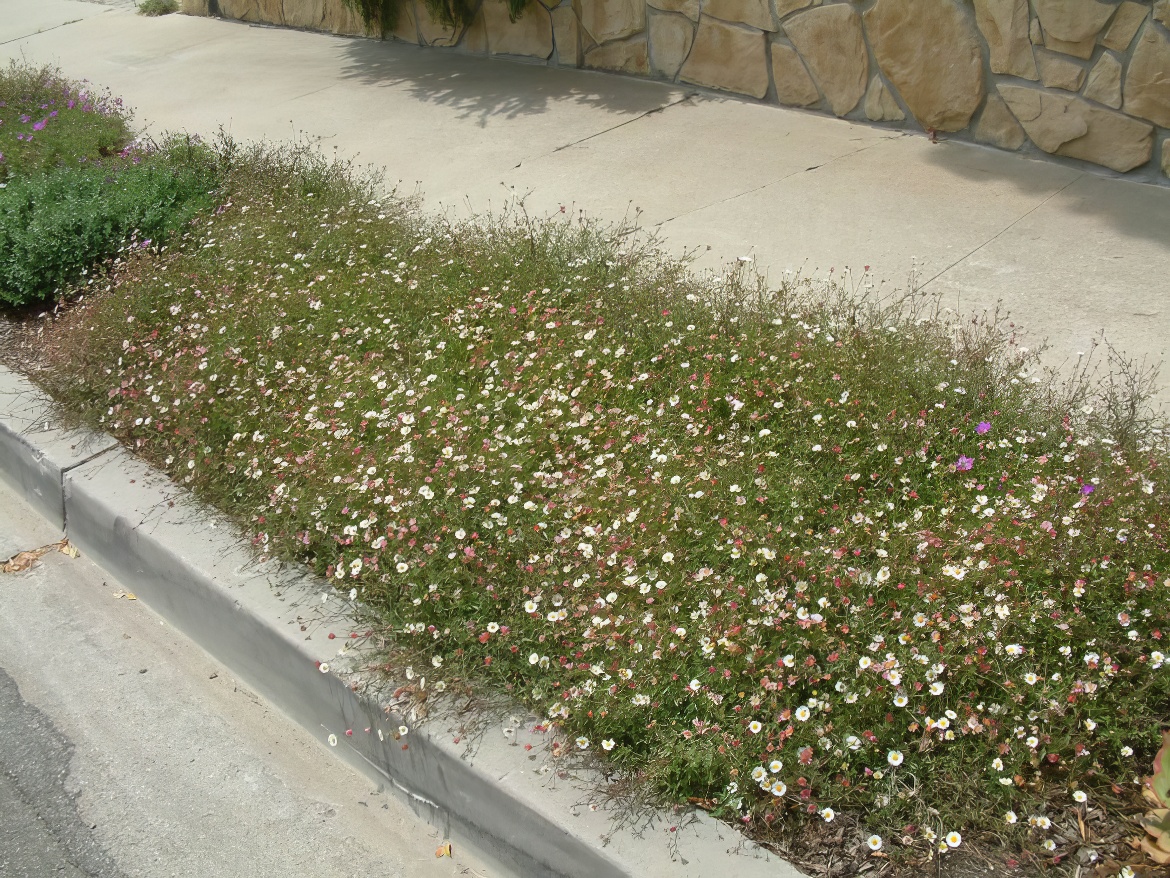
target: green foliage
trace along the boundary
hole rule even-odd
[[[506,2],[511,20],[515,22],[532,0],[424,0],[425,8],[433,20],[452,26],[461,27],[471,23],[482,2]],[[401,4],[410,0],[344,0],[346,5],[358,12],[369,29],[384,35],[395,29],[400,15]]]
[[[138,7],[138,13],[147,16],[160,16],[178,12],[179,8],[176,0],[143,0]]]
[[[96,160],[116,154],[131,141],[130,114],[118,99],[89,85],[68,80],[53,67],[33,66],[12,61],[6,69],[0,70],[0,182],[22,175],[33,174],[67,164]]]
[[[12,178],[0,192],[0,302],[18,306],[49,298],[93,264],[111,256],[132,237],[140,247],[159,242],[184,225],[197,212],[213,205],[216,182],[216,165],[211,151],[185,138],[176,138],[157,148],[142,148],[103,160],[53,168],[43,173]]]
[[[621,229],[508,215],[454,225],[377,194],[376,186],[301,150],[222,150],[224,203],[165,253],[136,252],[117,264],[109,286],[58,322],[47,345],[59,353],[47,375],[54,394],[92,425],[112,433],[248,528],[264,552],[304,562],[375,614],[396,658],[418,671],[406,695],[494,685],[540,712],[572,752],[594,752],[675,802],[695,799],[764,839],[834,820],[847,845],[881,832],[889,856],[932,857],[980,831],[1047,858],[1045,826],[1078,839],[1076,792],[1110,808],[1114,789],[1156,746],[1150,731],[1170,709],[1170,664],[1161,650],[1170,625],[1165,434],[1135,429],[1146,409],[1119,384],[1103,416],[1090,381],[1059,391],[995,320],[950,325],[910,300],[875,305],[866,279],[853,290],[790,281],[773,290],[748,273],[699,278]]]

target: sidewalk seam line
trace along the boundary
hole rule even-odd
[[[6,45],[28,39],[48,33],[67,26],[87,20],[112,11],[110,7],[97,12],[95,15],[60,23],[48,28],[20,36],[1,42],[0,46]]]
[[[881,139],[860,148],[828,159],[820,163],[801,169],[792,171],[782,176],[741,192],[687,210],[661,221],[656,224],[658,228],[683,217],[699,212],[708,208],[727,203],[785,181],[795,176],[811,172],[843,159],[852,157],[870,149],[899,138],[900,134],[881,138]]]
[[[1072,185],[1086,176],[1082,172],[1038,203],[1002,229],[990,238],[982,243],[941,270],[924,283],[917,288],[923,290],[937,279],[997,240],[1033,213],[1041,208]]]
[[[593,139],[603,136],[616,130],[689,101],[698,95],[698,92],[689,92],[679,99],[647,110],[631,118],[614,125],[548,151],[529,158],[523,159],[514,166],[512,170],[518,169],[526,162],[533,162],[554,155],[559,152],[581,144]]]

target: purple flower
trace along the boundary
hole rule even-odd
[[[1094,492],[1095,489],[1093,485],[1086,484],[1081,488],[1081,493],[1086,496]]]
[[[982,421],[977,425],[976,430],[977,434],[982,435],[987,433],[991,430],[991,426],[990,422]]]
[[[31,121],[31,117],[26,114],[21,114],[17,119],[22,123],[27,123]]]
[[[955,465],[957,471],[968,471],[972,469],[974,462],[972,458],[966,456],[960,455]]]
[[[44,129],[48,121],[43,119],[33,125],[33,131],[40,131]]]

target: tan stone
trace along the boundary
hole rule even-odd
[[[1124,112],[1155,122],[1164,127],[1170,127],[1170,39],[1153,24],[1147,23],[1143,28],[1129,63],[1124,85]]]
[[[459,34],[454,27],[435,20],[430,12],[420,0],[415,0],[415,16],[421,45],[440,46],[452,46],[457,42]]]
[[[1064,41],[1046,33],[1044,37],[1044,45],[1052,51],[1084,59],[1090,59],[1096,45],[1096,36],[1091,36],[1079,42]]]
[[[981,46],[975,29],[956,0],[879,0],[864,16],[867,33],[879,67],[922,127],[954,132],[966,127],[982,102],[984,94],[984,73]]]
[[[974,130],[974,137],[979,142],[1014,151],[1020,148],[1027,139],[1024,131],[1001,97],[994,93],[989,95],[977,125]]]
[[[680,72],[680,79],[700,85],[762,98],[767,93],[768,81],[765,39],[764,32],[701,15],[692,49]]]
[[[1149,7],[1133,0],[1125,0],[1120,5],[1101,43],[1106,47],[1118,51],[1123,51],[1128,48],[1142,23],[1150,12]]]
[[[841,117],[856,107],[865,91],[868,81],[868,61],[859,14],[851,5],[838,4],[806,10],[791,17],[785,22],[785,30],[835,114]]]
[[[324,27],[334,34],[352,35],[365,35],[368,30],[359,12],[339,0],[326,0]]]
[[[181,13],[194,16],[206,16],[210,15],[209,4],[208,0],[182,0],[180,8]]]
[[[1038,19],[1032,19],[1029,28],[1029,37],[1032,44],[1036,46],[1041,46],[1044,42],[1043,32]]]
[[[487,32],[482,3],[481,8],[465,31],[462,39],[459,44],[459,50],[471,54],[482,55],[488,53],[488,43]]]
[[[1157,0],[1153,7],[1153,18],[1170,29],[1170,0]]]
[[[864,110],[867,117],[872,121],[900,121],[905,119],[905,115],[890,92],[885,86],[880,76],[874,75],[866,92],[864,103]]]
[[[773,6],[777,17],[781,19],[795,11],[806,8],[812,5],[820,0],[773,0]]]
[[[648,74],[650,71],[646,38],[644,34],[626,40],[614,41],[593,48],[585,53],[584,62],[586,67],[630,74]]]
[[[1161,162],[1162,170],[1165,175],[1170,176],[1170,138],[1163,140],[1161,150]]]
[[[806,107],[819,103],[822,97],[795,49],[790,46],[779,43],[773,43],[771,49],[771,65],[778,103],[791,106]]]
[[[1069,59],[1042,49],[1037,52],[1037,59],[1042,83],[1049,88],[1058,88],[1074,92],[1079,90],[1084,81],[1086,72],[1082,66]]]
[[[727,21],[742,23],[766,31],[773,31],[777,29],[773,21],[769,0],[702,0],[702,13]]]
[[[1116,112],[1098,107],[1078,97],[1021,86],[999,85],[999,91],[1033,142],[1046,152],[1080,159],[1099,164],[1120,172],[1128,171],[1149,161],[1153,146],[1153,126]]]
[[[571,7],[562,6],[552,10],[551,14],[555,43],[559,64],[563,66],[579,67],[581,62],[578,23],[576,15]]]
[[[1122,66],[1118,59],[1110,52],[1104,52],[1098,62],[1089,73],[1085,88],[1083,93],[1085,97],[1115,109],[1120,108],[1122,104],[1121,83],[1121,76]]]
[[[1029,18],[1027,0],[975,0],[976,22],[990,49],[990,68],[992,72],[1013,75],[1032,80],[1038,79],[1037,68],[1028,34]]]
[[[663,11],[681,13],[697,23],[700,13],[700,0],[647,0],[647,6]]]
[[[553,46],[553,35],[551,19],[546,8],[539,4],[529,3],[514,23],[510,20],[508,6],[503,0],[484,0],[481,8],[484,18],[489,52],[494,55],[499,54],[515,55],[546,59],[551,55]]]
[[[597,44],[601,44],[610,40],[619,39],[641,32],[645,29],[646,7],[644,0],[574,0],[573,5],[581,25]]]
[[[1116,7],[1101,0],[1032,0],[1045,34],[1067,43],[1077,43],[1096,36],[1112,15]]]
[[[652,72],[670,79],[675,77],[691,49],[694,38],[694,26],[686,17],[676,14],[655,12],[648,15],[649,63]]]
[[[284,24],[290,27],[310,29],[319,29],[323,28],[326,15],[324,0],[299,0],[287,4],[287,8],[282,8],[283,20]],[[272,3],[261,3],[260,6],[271,8]],[[283,6],[278,1],[275,6]]]
[[[222,17],[235,20],[256,22],[262,20],[259,16],[259,10],[255,0],[221,0],[218,4],[219,13]],[[271,23],[282,23],[278,21]]]
[[[412,4],[403,2],[399,4],[398,18],[390,32],[393,37],[399,40],[409,42],[417,45],[419,40],[414,8]],[[486,51],[486,46],[482,51]]]

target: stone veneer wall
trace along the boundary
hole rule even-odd
[[[534,0],[515,24],[510,22],[503,0],[483,0],[470,26],[454,29],[431,21],[421,0],[403,0],[403,13],[392,37],[421,45],[451,47],[466,53],[525,57],[555,66],[597,69],[707,87],[757,99],[897,127],[918,126],[1014,151],[1029,150],[1082,160],[1165,184],[1170,173],[1170,0]],[[262,22],[348,34],[364,34],[363,23],[341,0],[183,0],[185,12]]]

